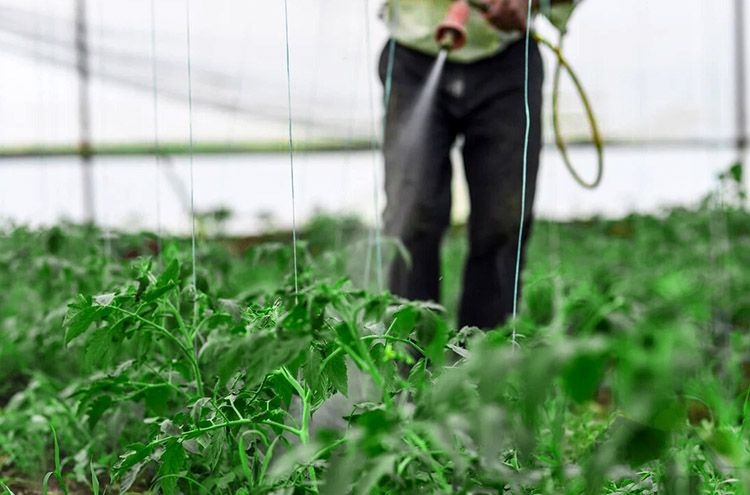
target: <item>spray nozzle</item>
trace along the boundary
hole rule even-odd
[[[435,35],[435,39],[441,49],[452,50],[457,50],[461,48],[466,44],[467,36],[466,25],[469,19],[471,8],[467,0],[456,0],[450,7],[444,19],[437,28]]]
[[[467,36],[466,25],[468,22],[472,8],[476,9],[483,13],[488,12],[489,6],[485,0],[457,0],[452,3],[444,19],[437,28],[435,39],[441,49],[450,50],[457,50],[463,47],[467,41]]]
[[[449,28],[443,28],[436,36],[440,49],[450,51],[460,49],[465,43],[464,34],[457,30]]]

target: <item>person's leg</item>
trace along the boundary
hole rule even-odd
[[[413,111],[435,59],[397,46],[395,57],[390,98],[387,113],[384,144],[386,204],[384,215],[384,233],[401,241],[410,255],[410,261],[397,254],[389,269],[389,287],[394,294],[411,299],[440,301],[440,242],[450,219],[451,197],[451,168],[449,152],[455,138],[452,120],[441,106],[439,94],[423,116],[412,116]],[[384,65],[388,65],[385,53],[381,63],[381,77],[384,78]]]
[[[464,284],[459,313],[459,326],[475,326],[486,329],[500,325],[512,314],[518,238],[521,215],[522,182],[526,118],[524,99],[524,43],[516,43],[499,56],[472,67],[471,75],[476,97],[464,123],[465,143],[463,152],[471,205],[469,224],[469,253],[464,274]],[[531,115],[527,170],[526,203],[523,244],[527,242],[532,222],[532,211],[541,144],[541,115],[543,68],[538,48],[532,45],[530,61],[529,99]]]

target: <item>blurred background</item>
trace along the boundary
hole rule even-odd
[[[301,223],[319,211],[354,214],[373,224],[383,206],[381,142],[382,90],[374,69],[387,35],[378,15],[380,0],[288,0],[290,66],[287,73],[284,5],[283,1],[191,0],[189,18],[186,0],[0,0],[0,224],[51,225],[63,220],[93,220],[103,227],[128,230],[153,229],[179,233],[190,232],[190,192],[197,212],[231,211],[226,230],[238,235],[291,227],[293,206],[288,147],[289,114],[286,82],[291,81],[291,120],[296,151],[294,158],[295,208]],[[658,211],[665,206],[693,205],[717,186],[717,176],[745,155],[748,102],[745,93],[747,40],[743,33],[750,17],[740,0],[709,2],[702,0],[585,0],[572,19],[565,52],[584,83],[608,145],[603,183],[594,191],[583,190],[569,176],[552,141],[549,98],[545,105],[546,137],[536,208],[539,217],[559,219]],[[564,132],[576,144],[571,155],[585,177],[593,177],[595,159],[583,110],[571,84],[562,87],[561,107]],[[468,211],[460,172],[456,173],[454,221],[463,222]],[[194,142],[193,187],[191,191],[189,146],[191,127]],[[540,19],[538,30],[554,39],[554,31]],[[553,69],[553,58],[545,51],[548,77]],[[155,159],[155,147],[165,154]]]

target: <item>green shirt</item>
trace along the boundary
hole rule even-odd
[[[435,40],[435,30],[444,18],[454,0],[387,0],[384,11],[384,17],[389,29],[390,35],[399,43],[410,48],[432,55],[437,55],[439,48]],[[524,33],[499,31],[484,18],[481,12],[472,8],[467,28],[468,36],[467,44],[459,50],[450,53],[449,60],[456,62],[468,63],[494,55],[513,42],[522,37]],[[548,19],[559,29],[564,31],[568,20],[576,4],[559,4],[551,8],[547,15]]]

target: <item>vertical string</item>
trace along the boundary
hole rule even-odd
[[[733,280],[729,265],[731,253],[731,240],[729,228],[729,222],[734,198],[728,195],[726,178],[719,178],[719,183],[715,188],[715,198],[709,210],[709,224],[710,246],[709,251],[712,267],[712,273],[716,274],[716,287],[712,292],[713,333],[714,343],[726,352],[729,337],[724,323],[728,318],[725,301],[731,299]],[[744,105],[744,68],[740,74],[739,66],[744,64],[744,59],[740,60],[736,57],[745,49],[740,44],[742,35],[744,19],[738,18],[742,13],[743,8],[742,1],[734,2],[732,17],[740,23],[735,25],[733,34],[735,53],[735,95],[734,105],[736,109],[735,120],[735,137],[734,141],[736,154],[732,160],[741,160],[742,138],[745,134],[739,130],[744,127],[743,121],[745,109],[739,107]],[[722,366],[722,372],[726,372],[726,366]],[[729,171],[723,170],[722,177]]]
[[[388,56],[386,74],[384,89],[384,105],[385,109],[384,120],[384,129],[387,121],[388,112],[391,96],[395,54],[395,38],[390,37],[388,44]]]
[[[154,175],[156,194],[157,237],[157,245],[158,259],[161,260],[162,244],[162,239],[163,235],[162,228],[161,205],[160,166],[160,147],[159,124],[158,91],[157,57],[156,46],[156,13],[155,0],[151,0],[151,31],[150,35],[152,66],[152,96],[154,137],[153,141],[154,147]]]
[[[512,344],[514,348],[517,346],[517,326],[515,322],[518,314],[518,297],[521,267],[521,260],[524,230],[524,226],[526,214],[527,178],[529,144],[531,125],[531,115],[529,99],[529,79],[530,37],[532,17],[532,0],[528,0],[528,8],[525,38],[524,99],[525,116],[526,120],[525,128],[523,158],[522,175],[521,208],[517,248],[514,284],[513,307],[513,315]]]
[[[34,56],[34,77],[37,88],[36,94],[38,95],[36,113],[42,117],[49,108],[49,93],[48,74],[41,62],[49,50],[41,43],[45,29],[42,23],[43,18],[41,14],[44,10],[44,0],[37,0],[34,8],[35,16],[33,50]],[[39,217],[49,221],[49,188],[47,160],[46,156],[39,156],[37,160],[41,174],[41,199],[38,203],[40,208]],[[37,143],[41,146],[46,142],[48,121],[45,116],[35,125]]]
[[[737,155],[736,162],[743,163],[748,146],[747,127],[748,120],[747,113],[747,98],[746,55],[745,15],[744,0],[735,0],[734,5],[734,11],[735,27],[734,31],[735,79],[735,106],[736,112],[735,119],[736,133],[735,146]]]
[[[105,92],[104,75],[106,73],[104,52],[105,48],[105,32],[104,9],[103,0],[99,0],[97,4],[97,14],[98,26],[96,40],[98,44],[96,56],[98,59],[95,64],[101,76],[99,80],[99,92],[97,105],[100,107],[98,114],[100,122],[98,126],[100,134],[99,138],[102,140],[106,134],[106,114],[107,100]],[[109,209],[105,208],[102,214],[105,257],[109,267],[113,260],[113,243],[112,220],[109,214]],[[110,178],[105,166],[99,166],[96,171],[101,175],[101,180],[104,191],[110,191],[111,185]]]
[[[382,126],[383,142],[383,147],[385,146],[386,132],[392,89],[396,42],[392,34],[388,41],[388,48],[387,64],[385,76],[384,87],[383,106],[384,106]],[[389,26],[389,30],[391,33],[395,32],[394,26],[398,24],[399,4],[399,0],[395,0],[393,6],[389,3],[385,6],[389,10],[385,13]]]
[[[352,87],[357,89],[357,91],[351,91],[347,106],[350,110],[348,117],[349,124],[346,126],[345,153],[342,163],[343,169],[341,175],[341,189],[344,193],[338,196],[339,201],[337,208],[339,212],[345,212],[349,209],[347,207],[351,200],[351,181],[352,159],[354,154],[359,153],[353,149],[358,112],[357,104],[362,73],[366,77],[371,77],[368,65],[364,71],[360,70],[355,71]],[[336,229],[335,235],[334,248],[337,252],[341,252],[345,250],[344,241],[344,233],[347,230],[343,224]],[[358,43],[353,56],[353,60],[368,60],[370,55],[364,52],[364,46]],[[366,258],[369,258],[369,236],[368,240],[363,244],[365,248]],[[368,283],[367,276],[370,271],[366,269],[363,287],[367,287]]]
[[[378,162],[376,154],[378,149],[376,133],[376,110],[372,77],[368,77],[368,94],[371,117],[370,121],[371,151],[373,182],[374,226],[374,237],[376,269],[376,282],[378,291],[383,291],[383,280],[382,247],[380,213],[380,179],[378,171]],[[369,0],[364,0],[365,12],[366,17],[365,22],[365,41],[367,58],[372,54],[372,42],[371,37]],[[366,281],[369,276],[370,272],[368,265],[366,275]],[[368,250],[368,260],[369,258],[369,248]]]
[[[365,252],[363,287],[370,288],[370,279],[372,272],[372,248],[376,242],[374,228],[368,229],[368,233]],[[365,28],[367,31],[365,39],[365,46],[366,58],[369,58],[370,51],[369,46],[370,41],[368,37],[369,35],[369,19],[366,19]],[[365,15],[369,16],[369,8],[368,1],[365,0]],[[368,97],[372,98],[371,90],[371,86],[368,78]],[[374,139],[372,126],[370,129],[370,135],[372,141]],[[372,114],[372,101],[369,99],[369,107]],[[373,187],[376,187],[376,181],[373,179]],[[373,146],[373,144],[371,140],[371,151]],[[376,174],[373,170],[373,176]]]
[[[552,326],[553,331],[558,334],[562,334],[564,325],[561,319],[562,313],[563,299],[562,297],[563,289],[561,245],[561,227],[560,220],[551,218],[547,230],[547,240],[548,250],[550,254],[550,272],[552,277],[551,281],[553,293],[553,310],[554,318]],[[552,189],[553,203],[555,206],[559,206],[559,199],[557,195],[558,187],[558,168],[552,170],[555,187]],[[539,11],[549,17],[552,7],[551,0],[541,0]],[[556,92],[553,97],[557,96]]]
[[[194,297],[194,326],[197,322],[198,304],[197,284],[196,261],[196,227],[194,193],[194,154],[193,149],[194,143],[193,120],[192,68],[191,45],[191,17],[190,0],[186,0],[186,31],[187,53],[188,98],[189,124],[189,165],[190,187],[190,200],[191,234],[192,286]]]
[[[391,37],[388,42],[388,54],[385,80],[384,87],[384,97],[383,101],[384,109],[384,113],[382,125],[383,131],[383,147],[385,142],[388,114],[391,97],[395,54],[395,38]]]
[[[297,240],[296,203],[294,166],[293,127],[292,101],[291,78],[291,66],[290,51],[289,28],[288,0],[284,0],[285,43],[286,63],[287,87],[288,125],[288,141],[290,168],[290,179],[292,210],[293,272],[294,270],[294,284],[295,296],[299,293],[298,281]]]
[[[385,125],[387,121],[390,100],[391,96],[395,53],[395,38],[391,35],[388,44],[388,55],[385,82],[384,85],[384,108],[385,106],[383,126],[385,139]],[[386,6],[387,10],[385,13],[388,24],[389,31],[393,33],[399,22],[398,16],[400,12],[399,0],[395,0],[394,5],[390,5],[390,1]]]
[[[91,95],[90,88],[91,84],[90,39],[88,8],[88,0],[75,0],[75,30],[74,34],[76,71],[78,78],[78,129],[79,155],[81,160],[83,212],[86,223],[97,224],[95,201],[96,203],[93,169],[93,158],[91,138]]]

